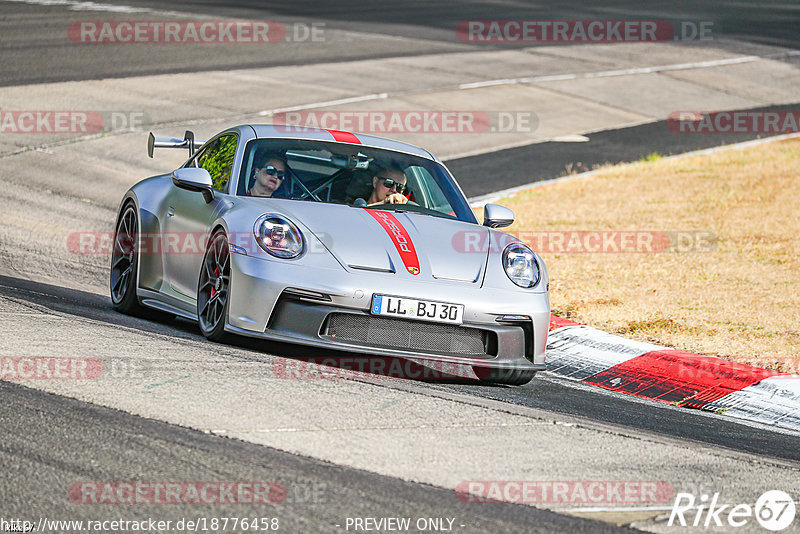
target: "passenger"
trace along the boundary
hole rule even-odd
[[[383,204],[407,204],[408,198],[402,194],[405,190],[407,179],[402,169],[399,166],[393,165],[386,168],[379,168],[373,179],[373,189],[367,201],[368,206]]]
[[[247,192],[247,196],[271,197],[282,183],[287,174],[287,159],[281,154],[271,153],[256,158],[262,163],[255,163],[254,176],[255,180],[253,185]]]

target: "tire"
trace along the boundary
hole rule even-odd
[[[537,371],[526,369],[514,369],[475,367],[473,369],[481,382],[514,386],[519,386],[529,383],[535,376]]]
[[[207,339],[217,342],[223,342],[229,337],[224,330],[228,309],[230,282],[230,251],[226,234],[221,230],[217,230],[209,241],[208,247],[204,256],[198,283],[197,301],[198,321],[201,331]]]
[[[139,228],[137,212],[134,203],[128,203],[123,209],[117,223],[111,260],[110,277],[110,290],[112,302],[112,306],[115,310],[128,315],[141,316],[144,310],[139,302],[137,294],[137,278],[139,258],[138,242]]]

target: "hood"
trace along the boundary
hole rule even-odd
[[[342,264],[352,271],[382,272],[411,279],[430,280],[445,280],[476,284],[482,283],[488,252],[486,245],[489,234],[488,228],[464,222],[410,212],[399,212],[311,202],[281,201],[281,211],[315,235]]]

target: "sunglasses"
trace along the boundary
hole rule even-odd
[[[406,184],[401,183],[391,179],[382,178],[383,180],[383,184],[386,188],[390,189],[395,188],[397,192],[402,194],[405,190]]]
[[[277,176],[278,179],[283,180],[287,175],[286,171],[282,171],[278,170],[272,165],[267,165],[264,169],[267,174],[271,176]]]

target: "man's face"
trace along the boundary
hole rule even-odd
[[[262,168],[256,168],[256,178],[260,185],[270,191],[273,192],[280,186],[285,176],[286,168],[283,162],[278,159],[268,159]]]
[[[403,172],[395,170],[386,170],[381,172],[373,178],[373,187],[378,201],[384,201],[387,197],[393,193],[398,192],[398,190],[403,189],[406,183],[406,177]],[[388,180],[392,187],[386,185],[387,181]]]

